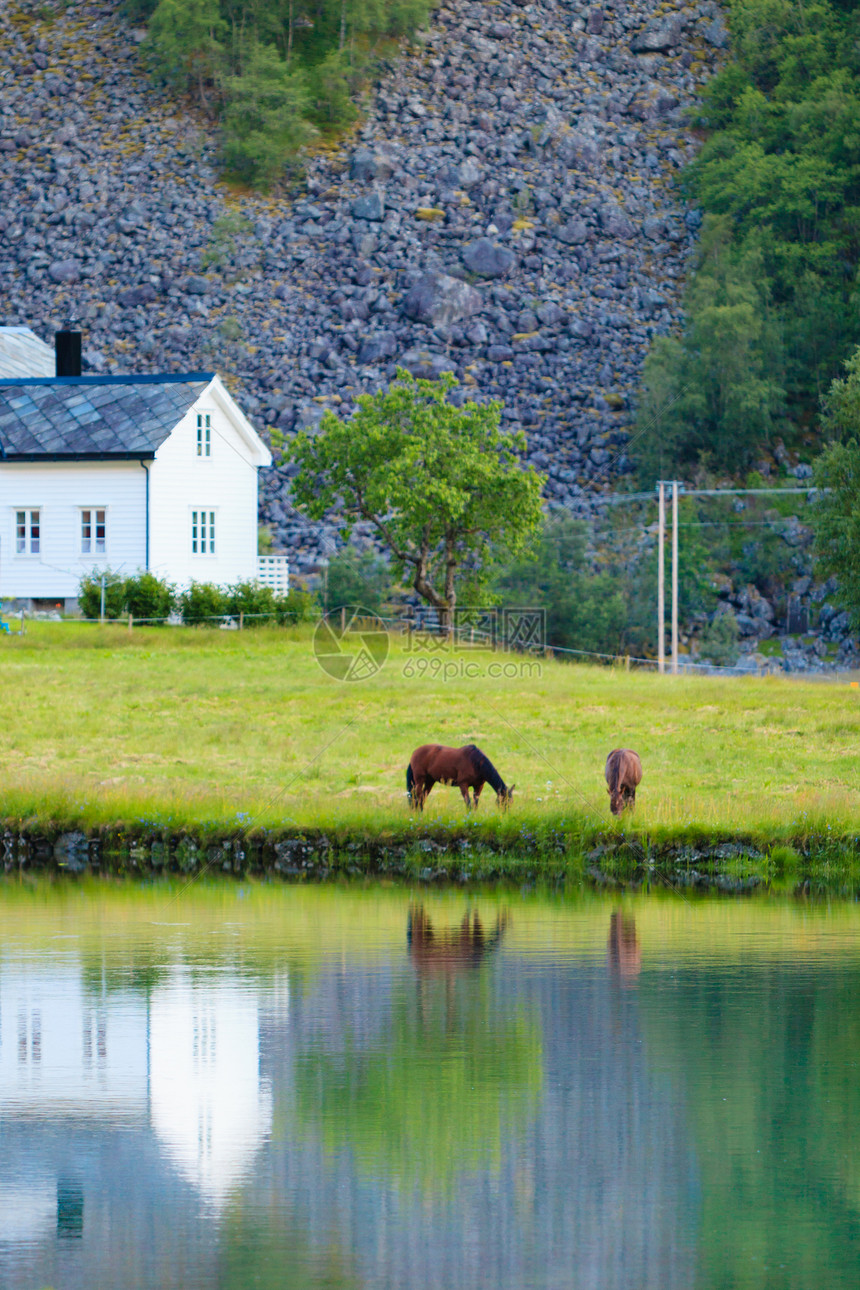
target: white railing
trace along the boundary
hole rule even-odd
[[[284,555],[260,555],[258,559],[258,566],[257,579],[263,585],[271,587],[273,591],[279,594],[289,594],[289,558]]]

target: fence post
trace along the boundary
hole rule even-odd
[[[631,663],[629,652],[625,659],[625,671],[628,672],[630,671],[630,661]]]
[[[133,616],[130,612],[128,618],[128,630],[131,635],[133,628],[133,624],[134,620]]]
[[[345,632],[346,623],[345,610],[345,606],[341,606],[341,630],[342,636]]]
[[[661,479],[658,483],[658,671],[662,676],[665,671],[665,484]]]
[[[672,559],[671,582],[671,626],[672,674],[678,674],[678,491],[678,481],[674,480],[672,484]]]
[[[240,631],[243,630],[244,618],[244,612],[240,610],[239,618],[239,622],[238,626]]]

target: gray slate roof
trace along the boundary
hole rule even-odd
[[[0,331],[0,378],[50,377],[55,375],[55,353],[53,348],[42,341],[31,329],[21,326],[1,326]]]
[[[197,373],[172,376],[91,377],[0,380],[0,459],[70,457],[151,457],[211,382],[212,374]]]

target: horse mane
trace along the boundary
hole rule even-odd
[[[506,788],[504,781],[486,755],[474,745],[467,745],[475,771],[480,774],[496,793],[505,792]]]

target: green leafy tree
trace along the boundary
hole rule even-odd
[[[646,368],[640,429],[654,422],[654,431],[642,439],[648,474],[663,460],[663,470],[702,465],[736,472],[767,447],[777,429],[787,443],[799,443],[814,426],[822,395],[860,336],[857,284],[860,243],[860,86],[857,76],[857,5],[827,0],[729,0],[730,58],[705,88],[699,122],[707,138],[682,179],[688,195],[704,212],[703,256],[684,293],[685,331],[681,338],[655,340]],[[722,269],[706,245],[714,227],[720,231]]]
[[[223,82],[228,103],[223,120],[225,135],[224,158],[227,169],[249,184],[268,189],[291,168],[300,149],[308,144],[317,132],[308,117],[311,109],[311,99],[304,71],[291,69],[274,46],[254,41],[246,58],[242,74],[229,77]]]
[[[360,551],[350,546],[343,549],[330,559],[326,575],[326,608],[329,612],[348,605],[357,605],[379,614],[390,588],[390,578],[387,563],[369,550]]]
[[[160,0],[149,22],[145,51],[156,74],[173,86],[191,93],[204,108],[209,108],[224,61],[224,51],[219,39],[225,32],[217,0]]]
[[[236,180],[268,189],[297,170],[302,149],[315,137],[318,127],[337,131],[357,116],[355,100],[385,40],[412,32],[428,15],[432,0],[141,0],[124,0],[125,13],[135,21],[150,20],[144,50],[154,74],[193,99],[223,125],[223,164]],[[206,252],[212,264],[224,251],[216,245]]]
[[[670,470],[704,462],[718,468],[733,470],[750,463],[776,429],[785,398],[781,380],[780,336],[769,311],[762,284],[766,283],[759,251],[751,247],[739,255],[732,247],[728,221],[710,218],[704,224],[698,269],[687,297],[688,324],[682,339],[660,338],[646,360],[639,426],[644,441],[640,454],[641,471],[651,479]]]
[[[847,442],[835,442],[828,447],[815,463],[815,482],[822,490],[829,490],[819,496],[812,515],[818,568],[823,576],[835,576],[839,585],[837,599],[850,613],[853,626],[860,629],[860,440],[852,439]]]
[[[450,625],[457,598],[458,580],[466,571],[471,579],[488,580],[491,569],[505,551],[513,555],[523,550],[540,522],[540,476],[520,461],[526,437],[500,431],[501,403],[453,405],[448,396],[458,382],[448,374],[440,381],[415,380],[401,369],[396,382],[380,393],[360,396],[355,416],[346,423],[326,411],[318,435],[298,434],[290,455],[300,468],[293,484],[295,503],[315,520],[336,508],[346,517],[347,529],[357,520],[368,522],[393,559],[395,571]]]
[[[622,581],[611,573],[591,573],[586,558],[586,533],[584,525],[566,517],[553,517],[545,522],[535,547],[530,553],[501,572],[494,583],[494,589],[504,604],[544,608],[546,615],[546,634],[548,643],[562,647],[596,652],[617,653],[623,648],[627,615],[627,608]]]
[[[824,405],[823,425],[830,439],[829,445],[814,464],[815,482],[822,491],[813,510],[812,519],[818,568],[823,577],[835,576],[839,585],[837,599],[849,611],[854,628],[860,628],[860,347],[845,364],[846,375],[832,383]]]

